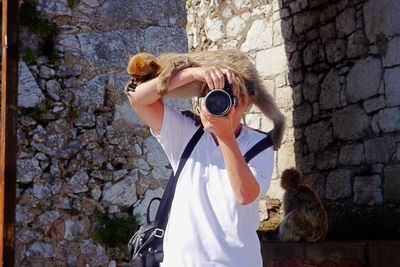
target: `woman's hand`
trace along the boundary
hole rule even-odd
[[[224,116],[216,116],[210,113],[205,106],[204,99],[205,98],[201,98],[199,108],[200,118],[203,126],[205,130],[208,130],[215,135],[217,139],[224,138],[234,138],[235,134],[235,128],[234,115],[236,111],[234,106],[232,106],[229,112]]]
[[[189,68],[192,72],[193,79],[206,82],[208,87],[210,90],[215,89],[220,89],[224,88],[225,82],[225,77],[227,78],[229,83],[233,83],[232,82],[233,73],[230,70],[213,66],[209,66],[211,67],[199,67]]]

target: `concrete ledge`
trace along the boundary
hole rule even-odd
[[[297,242],[265,241],[261,243],[261,247],[264,264],[264,267],[290,267],[292,266],[317,267],[393,267],[400,266],[400,240],[361,240],[359,241],[328,241],[315,243]]]

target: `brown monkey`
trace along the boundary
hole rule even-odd
[[[273,98],[262,84],[257,71],[254,65],[245,53],[235,50],[218,50],[216,51],[210,51],[194,52],[187,54],[166,53],[157,57],[148,53],[140,53],[132,57],[127,68],[127,72],[133,76],[132,82],[136,84],[158,76],[159,78],[159,93],[162,97],[167,91],[167,85],[171,77],[177,72],[188,67],[205,66],[215,66],[230,69],[235,75],[233,85],[243,89],[239,91],[250,96],[251,100],[261,111],[265,116],[271,119],[274,124],[274,128],[270,133],[274,143],[274,147],[277,151],[280,148],[285,128],[285,118],[277,106]],[[205,88],[205,83],[196,81],[176,89],[172,91],[175,96],[200,96]],[[127,89],[129,92],[129,85]]]
[[[279,227],[279,239],[285,241],[298,241],[303,240],[313,242],[319,241],[324,239],[328,230],[328,218],[323,204],[317,192],[304,182],[301,173],[293,168],[284,171],[281,178],[281,185],[286,191],[283,197],[284,214],[285,216]]]

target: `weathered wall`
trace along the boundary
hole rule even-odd
[[[284,41],[282,34],[278,2],[269,1],[209,1],[200,0],[189,2],[187,31],[190,50],[238,49],[246,53],[253,61],[266,87],[275,98],[279,107],[284,113],[288,121],[288,126],[281,149],[276,153],[275,166],[270,189],[267,198],[260,202],[260,220],[267,219],[267,206],[272,209],[282,197],[283,192],[280,186],[279,174],[286,168],[295,166],[293,123],[292,117],[293,107],[292,88],[288,76],[289,70]],[[260,111],[255,106],[245,117],[245,121],[249,126],[267,131],[272,128],[271,121],[261,115]],[[264,227],[270,228],[275,226],[280,218],[270,212],[269,216],[273,215]]]
[[[19,98],[20,113],[18,132],[18,163],[16,220],[17,266],[108,266],[115,266],[113,260],[123,257],[123,251],[106,249],[94,243],[91,237],[91,231],[96,220],[94,213],[96,208],[118,217],[125,216],[133,212],[142,216],[151,197],[161,195],[171,170],[161,148],[128,104],[122,90],[129,77],[125,71],[130,54],[143,50],[158,54],[167,51],[187,52],[187,39],[185,31],[186,17],[184,1],[135,1],[134,5],[128,0],[107,1],[101,0],[60,1],[38,0],[40,13],[58,25],[59,33],[56,48],[61,60],[54,64],[45,57],[39,57],[36,64],[27,66],[26,62],[20,61]],[[29,47],[35,52],[41,38],[23,28],[21,32],[21,48]],[[179,107],[189,107],[190,101],[175,103]]]
[[[279,176],[286,167],[297,166],[318,191],[323,199],[330,215],[332,238],[379,237],[399,235],[398,228],[400,220],[398,208],[400,203],[398,194],[400,169],[400,94],[399,81],[400,73],[399,42],[400,26],[398,22],[399,2],[394,0],[343,0],[339,1],[319,0],[275,0],[253,1],[244,0],[222,1],[199,1],[189,1],[188,22],[189,49],[195,50],[233,48],[246,52],[254,61],[267,87],[273,94],[287,117],[289,127],[282,148],[277,154],[274,176],[268,196],[273,199],[279,199],[283,196],[279,183]],[[254,109],[245,119],[255,128],[268,129],[268,124]],[[265,203],[261,204],[260,209],[265,210]]]
[[[187,19],[183,1],[136,1],[133,7],[130,1],[81,0],[75,5],[68,7],[73,1],[59,1],[39,0],[40,12],[59,26],[60,32],[56,47],[61,58],[55,65],[43,56],[34,65],[20,64],[18,150],[17,229],[17,266],[62,266],[107,265],[116,253],[94,243],[89,234],[95,220],[94,209],[98,208],[116,216],[125,216],[132,212],[142,214],[151,196],[160,196],[171,170],[160,147],[130,108],[121,89],[129,77],[124,72],[129,55],[141,50],[157,53],[174,50],[187,52],[187,35],[190,50],[237,48],[247,53],[254,61],[266,85],[287,117],[289,126],[281,149],[277,154],[272,184],[266,201],[261,202],[261,218],[265,218],[268,203],[271,215],[283,193],[279,185],[279,174],[287,167],[298,166],[324,199],[337,237],[349,238],[361,228],[360,234],[376,233],[379,238],[387,234],[398,234],[399,217],[400,131],[399,47],[400,25],[397,21],[400,6],[396,0],[337,0],[236,0],[232,1],[202,0],[187,1]],[[254,109],[246,117],[246,122],[253,127],[268,130],[272,125]],[[34,47],[40,38],[23,30],[22,44]],[[179,108],[191,107],[187,101],[171,103]],[[273,215],[268,221],[274,226],[279,217]],[[352,231],[343,230],[343,225]]]
[[[318,1],[284,1],[280,4],[281,28],[290,30],[283,33],[289,64],[289,79],[295,81],[292,87],[294,96],[293,125],[295,129],[295,146],[296,164],[300,167],[322,196],[327,207],[331,223],[331,238],[347,238],[398,237],[400,217],[398,209],[400,203],[398,194],[400,167],[400,90],[398,80],[400,76],[399,43],[400,26],[398,22],[399,2],[391,0]]]

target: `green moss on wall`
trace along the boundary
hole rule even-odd
[[[20,24],[25,27],[30,31],[37,34],[41,39],[42,43],[40,49],[42,54],[48,57],[49,61],[53,63],[58,60],[58,54],[54,47],[56,41],[58,37],[59,30],[56,24],[52,22],[45,18],[42,18],[39,12],[36,10],[37,2],[36,0],[24,0],[20,8],[19,16]],[[29,48],[23,50],[25,51],[29,51]],[[28,56],[32,59],[32,54]],[[26,52],[24,57],[27,57]]]
[[[92,237],[95,242],[110,248],[126,248],[131,237],[135,232],[138,228],[139,224],[139,218],[136,216],[131,216],[124,218],[117,218],[107,214],[96,211],[95,215],[96,217],[96,221],[94,229],[92,233]]]

